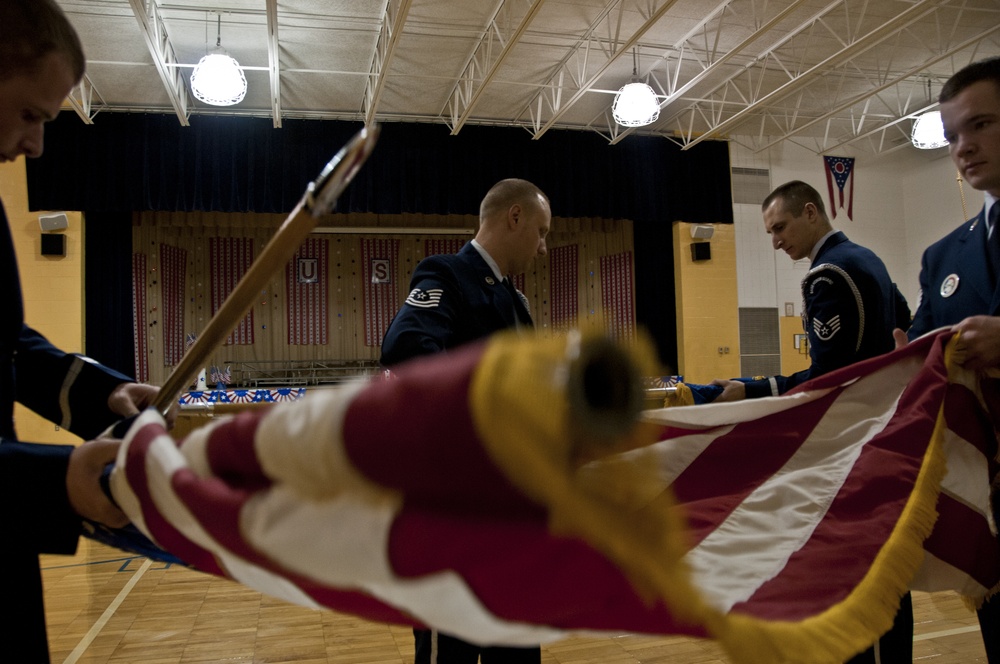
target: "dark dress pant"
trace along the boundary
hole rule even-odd
[[[0,542],[0,592],[5,608],[5,615],[0,621],[0,661],[22,664],[49,664],[50,660],[47,640],[42,582],[37,553],[13,547],[9,532],[6,541]]]
[[[430,630],[414,629],[415,647],[415,664],[475,664],[481,659],[481,664],[541,664],[540,647],[482,647],[439,632]]]
[[[892,627],[884,634],[880,638],[877,644],[848,660],[848,664],[912,664],[913,638],[913,621],[912,598],[910,593],[906,593],[901,600],[900,608],[895,617]],[[878,651],[876,658],[876,646]]]

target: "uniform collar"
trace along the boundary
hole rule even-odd
[[[838,232],[836,229],[833,229],[818,240],[810,253],[810,263],[814,263],[823,246],[830,238]]]
[[[476,250],[491,269],[498,281],[502,281],[504,278],[497,263],[482,245],[473,237],[471,244],[475,250]]]

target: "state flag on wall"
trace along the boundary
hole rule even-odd
[[[838,209],[843,208],[845,204],[845,186],[849,185],[846,211],[849,218],[853,219],[854,158],[829,156],[824,156],[826,168],[826,175],[830,200],[830,219],[836,218]],[[834,184],[836,184],[839,194],[835,199]]]

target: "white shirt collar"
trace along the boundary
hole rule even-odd
[[[988,225],[989,221],[989,214],[992,208],[992,206],[998,203],[998,199],[987,191],[984,194],[984,212],[985,220]],[[988,226],[988,236],[989,238],[994,230],[993,228]]]
[[[820,250],[824,244],[830,237],[838,232],[837,229],[832,229],[819,240],[814,246],[810,254],[810,263],[814,262]]]
[[[498,280],[502,281],[504,277],[500,270],[499,266],[482,245],[474,238],[471,241],[472,246],[474,247],[491,269]]]

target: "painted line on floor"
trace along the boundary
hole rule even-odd
[[[979,625],[975,625],[973,626],[969,626],[917,635],[914,636],[914,641],[919,641],[937,638],[980,631]]]
[[[116,597],[75,648],[66,659],[63,664],[76,664],[105,626],[134,587],[153,563],[147,558],[140,568],[128,581]]]

